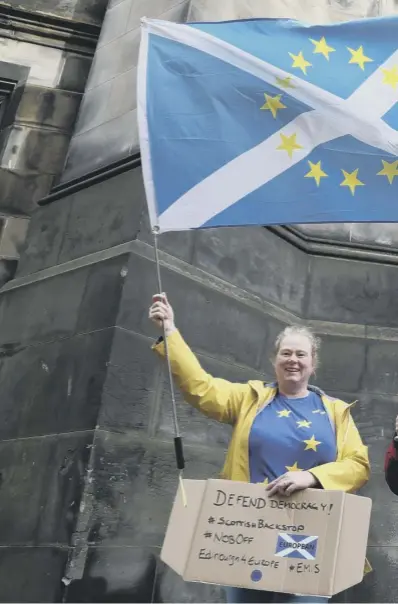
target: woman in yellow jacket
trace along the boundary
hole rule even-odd
[[[232,383],[209,375],[201,366],[175,326],[173,310],[164,293],[154,297],[149,312],[150,319],[159,327],[164,325],[173,375],[186,400],[208,417],[233,425],[233,433],[222,474],[225,479],[265,484],[270,496],[276,493],[286,496],[307,488],[318,488],[355,492],[367,482],[370,471],[367,448],[363,444],[350,412],[351,405],[328,396],[308,383],[318,364],[319,341],[307,328],[300,326],[288,327],[276,338],[274,356],[275,384],[266,384],[260,381],[250,381],[245,384]],[[233,588],[227,590],[229,602],[326,602],[326,598],[279,594],[255,590]],[[164,345],[160,337],[154,348],[160,355],[164,356]]]

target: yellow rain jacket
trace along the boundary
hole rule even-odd
[[[177,330],[167,337],[167,341],[172,373],[186,401],[210,418],[233,425],[233,432],[221,477],[225,479],[246,482],[250,482],[249,469],[249,435],[256,414],[273,400],[277,392],[277,385],[268,385],[256,380],[244,384],[234,383],[209,375],[201,366],[198,360]],[[361,488],[369,479],[370,467],[368,456],[368,448],[363,444],[350,412],[350,405],[340,400],[329,397],[318,389],[310,387],[319,393],[335,432],[337,444],[337,457],[336,461],[312,468],[311,472],[318,480],[324,489],[354,492]],[[165,350],[163,340],[152,346],[160,356],[164,356]],[[367,561],[365,572],[372,569]]]
[[[232,383],[222,379],[212,377],[203,369],[195,356],[182,337],[179,331],[175,331],[167,339],[172,372],[184,396],[185,400],[207,416],[218,421],[231,424],[234,428],[221,478],[238,481],[249,482],[249,458],[248,443],[250,431],[256,414],[274,399],[277,389],[275,385],[267,385],[260,381],[250,381],[245,384]],[[319,391],[324,405],[336,434],[337,446],[337,461],[310,469],[324,489],[355,492],[369,480],[370,468],[367,448],[363,443],[350,413],[350,405],[340,400],[331,398]],[[158,342],[153,348],[164,357],[164,342]]]

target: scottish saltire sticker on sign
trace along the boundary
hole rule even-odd
[[[279,557],[290,558],[298,558],[315,561],[318,543],[318,536],[309,536],[293,534],[279,533],[278,535],[275,555]]]
[[[221,226],[337,222],[398,221],[398,17],[346,22],[327,26],[309,26],[289,20],[262,19],[230,22],[181,24],[143,19],[138,71],[138,117],[143,171],[151,223],[159,232]]]

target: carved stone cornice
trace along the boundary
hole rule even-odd
[[[0,37],[4,37],[70,51],[85,56],[93,56],[100,32],[99,26],[79,22],[23,9],[14,8],[0,1]]]
[[[293,226],[270,226],[265,228],[309,255],[337,258],[398,265],[398,249],[391,246],[384,246],[377,244],[371,244],[352,242],[344,242],[330,238],[322,238],[312,237]],[[126,171],[134,169],[141,165],[140,154],[138,153],[133,156],[125,158],[89,174],[56,186],[49,195],[38,202],[39,205],[46,205],[85,188],[92,186]]]

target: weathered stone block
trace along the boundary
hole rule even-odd
[[[65,545],[69,544],[79,509],[82,482],[92,439],[92,433],[83,433],[75,435],[60,435],[14,441],[7,441],[0,443],[0,471],[2,478],[2,487],[0,491],[0,504],[2,512],[0,518],[0,540],[2,545],[50,545],[56,543]]]
[[[74,125],[81,98],[80,94],[72,92],[29,85],[25,87],[15,118],[16,121],[21,121],[25,124],[33,124],[55,128],[68,132],[71,131]]]
[[[109,80],[100,84],[92,89],[88,90],[85,94],[83,99],[79,116],[74,129],[74,136],[78,136],[85,132],[94,128],[105,122],[109,119],[108,111],[110,94],[112,86],[112,80]]]
[[[1,67],[2,77],[7,77],[7,70],[4,70],[3,64],[7,62],[14,64],[11,68],[11,73],[15,73],[15,63],[17,66],[17,71],[19,66],[23,66],[26,70],[24,75],[23,73],[15,78],[16,81],[27,81],[31,84],[53,88],[57,86],[64,58],[64,51],[60,48],[55,48],[48,45],[42,45],[4,36],[2,38],[1,59],[2,63]],[[10,79],[14,79],[12,74]],[[15,4],[20,3],[16,0]]]
[[[45,602],[49,603],[62,601],[63,586],[62,582],[63,572],[68,556],[68,549],[59,546],[37,547],[10,547],[0,547],[0,602],[38,603]]]
[[[395,602],[398,598],[398,588],[396,579],[398,570],[398,548],[394,547],[374,546],[369,548],[368,555],[369,560],[373,567],[373,572],[366,575],[362,583],[347,591],[347,602],[353,603]]]
[[[102,431],[96,435],[94,473],[95,477],[95,489],[90,533],[89,538],[91,544],[100,544],[104,546],[143,545],[149,547],[161,545],[178,482],[178,472],[175,465],[174,449],[172,443],[164,443],[157,439],[141,442],[134,437],[132,433],[124,435],[107,433]],[[203,478],[216,477],[221,469],[223,458],[222,452],[208,452],[202,449],[185,447],[186,469],[185,474],[187,478]]]
[[[107,0],[70,0],[66,1],[62,0],[35,0],[30,3],[28,8],[32,11],[67,19],[73,19],[78,22],[88,23],[92,24],[101,25],[107,4]],[[21,8],[21,0],[10,0],[8,4],[16,8]]]
[[[391,341],[368,340],[367,369],[364,375],[364,388],[372,392],[397,394],[398,390],[398,341]]]
[[[100,37],[98,42],[97,49],[102,47],[123,35],[126,31],[130,12],[135,3],[130,0],[123,0],[113,6],[108,7],[103,23]]]
[[[61,181],[66,182],[77,178],[129,156],[136,145],[138,129],[135,110],[120,117],[100,125],[73,138],[69,147],[69,151],[65,169],[62,176]]]
[[[122,0],[111,3],[104,20],[100,42],[95,54],[87,84],[86,93],[81,104],[79,123],[70,147],[68,160],[62,180],[65,182],[88,173],[93,170],[110,164],[138,150],[138,130],[136,122],[135,81],[135,70],[137,63],[140,38],[139,19],[143,16],[156,17],[173,21],[185,21],[189,4],[187,0],[176,2],[169,0],[142,2],[135,0]],[[111,94],[107,84],[113,79]],[[122,93],[124,89],[129,90],[127,94]],[[84,131],[85,137],[80,136]]]
[[[67,589],[65,602],[96,602],[100,603],[111,602],[129,602],[133,603],[152,602],[156,571],[157,549],[143,546],[133,547],[90,547],[85,566],[83,578],[73,582]]]
[[[361,436],[364,444],[368,446],[372,472],[383,472],[385,453],[392,439],[396,417],[398,413],[398,397],[394,397],[387,395],[363,392],[357,394],[328,390],[330,395],[349,403],[355,402],[355,405],[351,408],[351,412]]]
[[[57,263],[62,263],[98,251],[107,249],[135,238],[139,229],[141,212],[145,202],[140,173],[134,170],[120,174],[110,179],[75,193],[71,201],[68,221]]]
[[[107,119],[111,120],[120,117],[136,108],[137,104],[137,100],[136,96],[137,92],[137,69],[135,67],[118,75],[111,82],[111,89],[108,101],[108,105],[106,114]]]
[[[270,319],[266,315],[236,299],[191,279],[187,280],[186,276],[162,267],[163,288],[168,293],[169,299],[175,310],[177,324],[191,346],[197,350],[246,367],[258,368],[263,365],[264,357],[263,347],[271,332],[269,328]],[[118,326],[150,336],[154,334],[154,330],[148,320],[148,310],[153,294],[157,292],[155,263],[153,262],[132,254],[129,265],[129,272],[123,294],[118,322]]]
[[[195,602],[221,603],[226,601],[225,596],[225,591],[223,587],[209,584],[193,583],[183,581],[175,572],[159,560],[156,578],[153,603],[173,603],[178,601],[182,603]]]
[[[88,77],[92,61],[91,57],[87,57],[68,53],[65,60],[59,82],[58,87],[63,90],[67,91],[71,91],[79,93],[83,93],[85,89],[85,85]]]
[[[62,275],[26,286],[10,292],[6,292],[0,296],[0,319],[2,326],[0,337],[0,349],[6,353],[12,352],[29,343],[44,342],[59,337],[66,337],[73,334],[77,321],[79,310],[83,296],[89,270],[85,268],[75,272]]]
[[[66,226],[71,204],[71,197],[66,197],[61,200],[42,207],[38,208],[31,218],[24,247],[18,265],[17,276],[24,276],[57,264],[58,258],[65,233]]]
[[[22,288],[4,293],[0,298],[0,320],[5,322],[0,335],[0,348],[7,353],[29,343],[44,342],[54,339],[69,336],[73,334],[97,330],[114,325],[116,318],[126,270],[126,256],[119,256],[73,271],[62,273],[54,277],[35,282]]]
[[[4,285],[9,281],[13,279],[15,275],[17,266],[17,259],[12,259],[0,258],[0,289]]]
[[[366,339],[323,335],[322,338],[322,345],[320,353],[320,365],[316,373],[316,377],[313,381],[325,390],[342,391],[355,394],[361,389],[365,370],[366,343]]]
[[[140,25],[140,21],[141,17],[155,18],[165,20],[179,22],[185,22],[190,2],[187,0],[146,0],[143,2],[139,0],[136,0],[131,3],[131,8],[127,30],[128,31],[138,28]]]
[[[78,313],[75,329],[77,333],[87,332],[114,326],[116,322],[122,291],[127,270],[128,256],[124,254],[93,265],[88,268],[87,279],[83,297]]]
[[[398,397],[380,394],[362,392],[357,395],[358,401],[352,410],[352,414],[362,437],[365,443],[369,448],[369,454],[373,473],[383,471],[385,453],[392,439],[395,425],[395,419],[398,414]]]
[[[368,542],[369,546],[374,547],[380,546],[385,547],[398,547],[398,522],[395,512],[396,496],[391,492],[386,484],[385,479],[384,472],[377,472],[373,471],[370,480],[366,486],[361,489],[360,495],[370,497],[373,503],[372,510],[372,515]]]
[[[110,80],[120,72],[118,68],[120,62],[119,59],[123,37],[119,37],[98,49],[94,56],[86,87],[86,92],[93,89],[101,84]],[[85,110],[85,99],[82,100],[81,112]]]
[[[308,310],[308,318],[340,322],[394,327],[398,325],[398,316],[395,311],[396,299],[396,293],[398,286],[398,272],[395,266],[390,266],[373,263],[369,263],[322,257],[312,257],[310,264],[311,277],[308,286],[309,295]]]
[[[107,6],[109,0],[73,0],[74,9],[73,14],[74,19],[78,21],[85,22],[100,26],[103,21]],[[63,0],[58,0],[61,6],[65,4]]]
[[[23,170],[17,170],[0,167],[0,211],[6,213],[21,215],[30,215],[37,207],[37,202],[49,192],[53,181],[53,175],[49,174],[27,173]]]
[[[38,172],[47,175],[56,175],[61,169],[63,164],[69,141],[69,134],[53,130],[43,130],[19,125],[15,125],[5,129],[2,134],[3,144],[3,152],[1,155],[1,165],[16,171]]]
[[[0,360],[0,380],[2,392],[0,404],[0,440],[6,440],[51,434],[90,430],[95,428],[101,403],[102,389],[107,369],[113,330],[110,329],[47,344],[27,347]]]
[[[29,224],[29,219],[21,217],[8,216],[3,220],[1,225],[0,246],[0,257],[4,257],[8,259],[19,259],[20,254],[25,240],[27,231]]]
[[[18,276],[26,275],[48,267],[63,263],[134,239],[140,227],[140,218],[145,200],[139,171],[129,171],[92,186],[38,209],[31,219],[24,251],[18,267]]]
[[[108,369],[102,397],[102,404],[98,424],[101,428],[124,433],[134,430],[141,430],[148,432],[155,410],[157,398],[160,396],[161,376],[162,369],[151,349],[151,341],[147,338],[116,328],[112,346],[112,354],[108,364]]]
[[[246,228],[207,229],[198,232],[195,247],[194,264],[206,271],[249,291],[253,292],[265,299],[274,302],[299,315],[303,315],[304,311],[305,293],[307,286],[307,268],[308,260],[305,254],[263,228],[252,227]]]
[[[135,29],[128,32],[120,38],[120,44],[118,48],[119,54],[118,60],[116,68],[118,74],[124,73],[130,70],[137,65],[138,56],[141,37],[141,33],[140,29]]]

